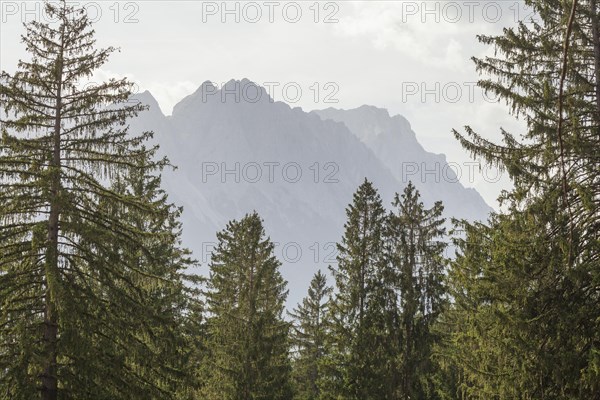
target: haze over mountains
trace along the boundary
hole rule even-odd
[[[184,243],[202,263],[201,272],[206,274],[208,257],[216,242],[216,234],[230,219],[238,219],[255,210],[263,217],[268,235],[278,244],[276,254],[284,263],[282,270],[290,289],[289,304],[295,304],[302,297],[314,272],[335,262],[335,243],[341,236],[345,219],[345,209],[358,185],[366,178],[374,182],[386,206],[390,205],[394,192],[401,192],[410,179],[421,192],[427,206],[440,199],[445,204],[445,216],[485,221],[491,209],[474,189],[468,189],[461,185],[443,156],[427,152],[419,143],[407,120],[400,116],[390,116],[386,110],[370,106],[364,106],[351,110],[328,109],[308,112],[272,100],[265,90],[245,79],[230,81],[219,90],[208,81],[176,105],[171,116],[164,116],[150,92],[139,93],[135,98],[150,107],[131,123],[131,131],[153,130],[162,151],[178,169],[164,172],[163,185],[173,202],[183,207]]]

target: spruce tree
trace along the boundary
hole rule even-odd
[[[477,68],[484,76],[479,85],[506,101],[512,113],[526,122],[526,131],[520,138],[502,130],[503,144],[490,143],[467,126],[465,135],[454,132],[464,147],[483,160],[507,171],[515,186],[500,197],[507,211],[490,219],[489,226],[462,223],[467,237],[458,242],[460,255],[451,269],[452,294],[456,301],[447,319],[462,330],[451,329],[448,338],[447,357],[461,370],[463,395],[468,398],[528,399],[551,398],[562,399],[599,398],[600,294],[598,288],[600,265],[598,232],[600,227],[600,72],[599,8],[596,1],[536,1],[525,2],[533,7],[537,20],[520,22],[517,27],[507,28],[501,36],[481,36],[479,40],[494,47],[496,56],[474,60]]]
[[[326,377],[323,383],[324,390],[323,397],[329,399],[342,398],[359,400],[389,398],[394,371],[389,365],[389,333],[391,328],[385,324],[386,309],[380,295],[383,284],[381,280],[387,265],[384,253],[384,234],[386,214],[379,195],[371,182],[365,180],[354,194],[352,203],[346,209],[348,219],[345,225],[345,232],[341,242],[338,246],[338,261],[337,268],[331,268],[335,279],[336,289],[331,305],[331,353],[322,364]]]
[[[178,245],[177,211],[167,204],[163,195],[156,191],[157,181],[142,179],[141,175],[154,174],[167,162],[154,160],[155,149],[142,147],[151,132],[135,137],[128,134],[125,121],[144,109],[140,104],[128,103],[132,85],[125,80],[113,80],[91,87],[81,85],[106,62],[114,48],[96,49],[93,29],[83,9],[72,7],[63,2],[46,4],[46,14],[52,22],[30,22],[22,39],[31,59],[20,61],[15,74],[1,72],[0,97],[3,110],[0,149],[0,338],[0,394],[9,399],[29,399],[40,397],[44,400],[79,398],[110,399],[164,399],[172,397],[171,389],[186,374],[173,361],[181,343],[175,340],[174,331],[183,306],[181,270],[189,261]]]
[[[217,234],[218,245],[211,258],[210,274],[206,296],[208,316],[208,366],[210,375],[204,391],[204,398],[224,400],[291,400],[289,347],[289,323],[283,319],[284,304],[287,296],[286,283],[279,271],[280,263],[274,255],[274,244],[265,235],[262,219],[254,212],[239,221],[231,221],[225,229]]]
[[[135,292],[129,293],[129,287],[115,285],[114,289],[123,291],[122,296],[128,299],[135,299],[130,308],[120,307],[102,307],[96,320],[106,323],[109,319],[101,313],[112,313],[114,317],[125,311],[129,312],[119,316],[118,320],[126,321],[135,333],[133,342],[125,345],[132,350],[139,345],[140,354],[146,354],[140,358],[142,365],[132,364],[127,367],[138,370],[144,381],[153,382],[165,392],[160,398],[167,396],[190,398],[198,385],[194,360],[203,355],[198,347],[203,339],[202,318],[203,305],[200,299],[201,293],[198,286],[204,281],[199,276],[188,274],[187,269],[196,264],[189,257],[189,251],[181,248],[181,237],[182,225],[179,220],[182,210],[169,203],[167,195],[160,187],[161,177],[153,174],[152,166],[143,160],[128,173],[116,178],[112,190],[119,195],[143,200],[158,212],[152,216],[134,209],[125,210],[111,201],[101,202],[99,207],[105,207],[105,211],[121,221],[125,221],[140,231],[156,234],[146,238],[146,252],[138,247],[124,247],[117,244],[108,247],[112,252],[107,251],[102,254],[108,259],[111,255],[115,255],[115,262],[120,262],[127,257],[132,259],[126,263],[136,266],[144,275],[126,270],[122,272],[125,282],[141,281]],[[108,290],[102,290],[106,297],[122,297]],[[108,281],[103,284],[110,288],[112,282]],[[146,352],[145,347],[152,348],[153,352]],[[91,307],[87,304],[87,313],[91,312]]]
[[[432,327],[442,310],[446,297],[444,285],[445,262],[444,253],[447,246],[444,237],[445,233],[442,204],[438,201],[431,209],[426,209],[420,199],[420,193],[410,181],[402,195],[396,194],[392,204],[395,209],[389,216],[387,226],[387,238],[389,257],[393,270],[396,296],[398,327],[399,332],[395,336],[400,342],[398,346],[399,354],[398,370],[400,377],[398,392],[403,399],[422,398],[434,398],[434,389],[432,385],[434,365],[431,359],[432,347],[436,339]]]
[[[324,358],[326,351],[326,341],[328,330],[329,297],[332,291],[331,287],[327,286],[327,277],[319,270],[311,281],[307,296],[297,308],[290,314],[294,319],[293,346],[296,353],[293,365],[293,376],[295,384],[295,399],[302,400],[316,400],[320,398],[319,379],[319,366]]]

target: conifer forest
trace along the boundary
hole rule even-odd
[[[502,133],[493,141],[474,126],[447,126],[448,133],[476,161],[504,172],[512,184],[497,200],[503,206],[490,212],[486,221],[472,221],[446,213],[444,201],[426,202],[418,176],[395,188],[393,197],[383,193],[373,177],[363,174],[339,210],[346,217],[335,247],[335,261],[316,266],[299,302],[289,305],[290,284],[267,218],[252,208],[221,226],[207,263],[181,240],[188,229],[201,229],[181,221],[186,206],[173,200],[163,184],[163,174],[177,167],[152,131],[132,132],[129,123],[148,107],[133,101],[134,84],[126,78],[109,78],[93,86],[82,85],[118,53],[118,47],[103,47],[96,42],[101,32],[81,5],[63,0],[43,3],[49,19],[23,23],[21,46],[27,56],[0,75],[0,400],[515,400],[600,400],[600,5],[597,0],[526,0],[538,18],[507,25],[499,35],[479,35],[472,40],[489,50],[484,57],[474,56],[471,63],[479,77],[478,87],[496,96],[505,113],[520,119],[526,128],[521,135],[492,125],[484,128]],[[295,213],[295,208],[281,206],[284,217]]]

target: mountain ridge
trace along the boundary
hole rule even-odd
[[[171,116],[165,117],[149,91],[138,97],[140,101],[150,103],[150,109],[131,121],[131,132],[155,130],[155,141],[178,169],[164,172],[164,186],[172,201],[183,206],[184,243],[204,265],[201,272],[205,274],[211,244],[216,242],[215,233],[221,230],[229,220],[242,218],[246,213],[257,211],[264,218],[267,235],[280,244],[276,254],[284,263],[283,274],[290,283],[290,305],[299,300],[313,273],[335,262],[334,244],[341,237],[346,216],[345,209],[358,185],[367,177],[379,190],[385,206],[389,209],[394,194],[403,190],[408,181],[400,179],[398,157],[409,163],[420,162],[446,164],[445,157],[426,152],[419,143],[407,120],[400,115],[390,116],[387,110],[367,105],[351,110],[325,109],[308,112],[271,99],[253,102],[231,93],[233,89],[251,81],[246,79],[230,81],[215,92],[206,80],[192,95],[186,97],[176,105]],[[428,207],[440,199],[446,206],[446,216],[484,220],[491,209],[474,189],[465,188],[458,183],[445,183],[442,191],[435,182],[413,180]],[[210,96],[203,96],[202,90],[210,90]]]

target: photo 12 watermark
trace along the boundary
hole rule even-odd
[[[278,101],[284,101],[285,103],[292,104],[298,103],[304,96],[308,96],[309,100],[315,103],[334,104],[339,102],[338,95],[340,91],[339,85],[335,82],[331,81],[325,82],[313,82],[308,85],[304,85],[298,82],[290,81],[282,82],[274,81],[270,81],[258,83],[246,80],[234,81],[218,84],[209,81],[205,82],[201,85],[201,98],[203,103],[211,102],[216,100],[225,103],[231,102],[240,103],[258,103],[262,101],[268,101],[272,103]]]
[[[339,22],[338,16],[340,9],[340,2],[324,1],[264,1],[260,2],[252,1],[201,1],[201,23],[215,22],[226,23],[247,23],[254,24],[264,22],[271,23],[282,22],[295,24],[305,20],[312,21],[313,23],[334,24]]]
[[[428,183],[456,183],[460,182],[473,184],[482,179],[488,183],[498,183],[502,179],[503,171],[495,167],[477,162],[426,162],[407,161],[400,164],[400,175],[403,183],[413,182]]]
[[[318,242],[314,242],[305,244],[295,241],[290,241],[286,242],[273,242],[275,256],[282,262],[290,264],[300,264],[304,265],[308,263],[313,263],[319,265],[324,265],[337,264],[339,252],[336,241]],[[201,263],[204,264],[210,263],[211,257],[218,247],[218,242],[202,242],[200,247],[201,249]]]
[[[465,102],[473,104],[483,101],[490,103],[497,103],[500,97],[478,86],[478,82],[442,82],[438,81],[434,82],[423,82],[401,82],[401,99],[402,103],[416,102],[425,103],[434,103],[438,104],[443,103],[455,104],[461,102]]]
[[[76,9],[81,8],[86,14],[91,23],[96,23],[102,20],[107,20],[115,23],[130,24],[136,24],[140,22],[140,6],[145,1],[67,1],[67,5]],[[46,2],[42,1],[0,1],[0,20],[3,24],[17,20],[23,23],[34,21],[49,23],[55,23],[59,22],[58,17],[48,13],[46,7]],[[50,0],[48,4],[59,6],[59,2]]]
[[[510,20],[514,22],[536,20],[536,15],[534,9],[523,1],[453,1],[440,0],[436,1],[400,1],[399,3],[402,23],[443,23],[454,24],[467,23],[471,24],[476,23],[496,24],[503,20]]]
[[[310,163],[303,163],[292,161],[283,162],[276,161],[224,162],[206,161],[201,163],[201,178],[203,184],[210,183],[248,183],[252,184],[261,183],[283,183],[294,184],[304,181],[314,183],[334,184],[339,183],[339,164],[333,161],[321,162],[317,161]]]

